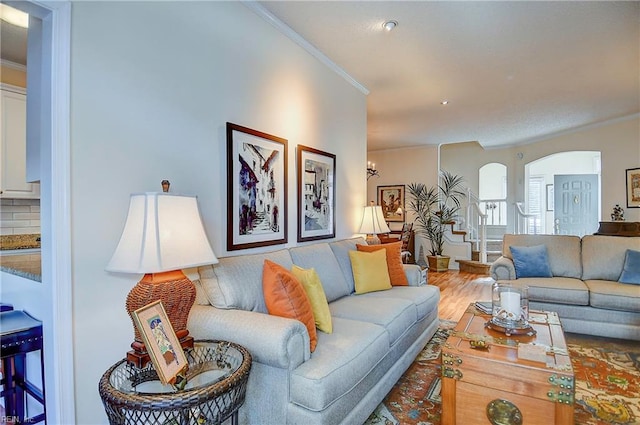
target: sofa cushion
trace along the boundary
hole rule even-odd
[[[632,249],[627,249],[622,273],[617,281],[623,283],[636,284],[640,284],[640,251],[630,250]]]
[[[539,278],[533,277],[531,278],[523,278],[516,280],[508,280],[500,282],[508,282],[518,286],[524,285],[528,286],[528,296],[530,301],[537,301],[563,304],[584,305],[589,305],[589,291],[584,282],[579,279],[558,277],[546,278]]]
[[[355,287],[351,265],[351,264],[348,252],[357,249],[356,244],[366,244],[365,239],[361,238],[355,238],[332,242],[328,243],[337,260],[341,271],[347,283],[349,295],[355,291]]]
[[[552,274],[554,276],[575,278],[580,279],[582,275],[581,248],[580,246],[581,240],[579,236],[555,235],[525,235],[505,234],[503,240],[503,256],[513,259],[510,249],[511,245],[520,246],[546,245],[547,252]]]
[[[404,271],[401,254],[402,242],[374,245],[365,245],[357,244],[357,251],[370,252],[383,249],[386,250],[386,258],[388,271],[392,287],[393,286],[408,286],[408,281]]]
[[[372,252],[349,251],[354,278],[356,294],[361,294],[376,291],[391,289],[391,285],[386,260],[386,250],[379,250]]]
[[[440,291],[438,287],[431,285],[423,285],[425,286],[413,287],[402,287],[404,286],[395,287],[388,291],[374,292],[367,294],[366,297],[377,298],[395,298],[405,300],[411,302],[416,306],[417,316],[417,321],[422,320],[435,310],[437,310],[440,297]]]
[[[333,318],[337,317],[367,322],[381,326],[386,330],[389,335],[390,344],[392,345],[418,320],[417,308],[414,302],[398,298],[377,296],[373,296],[374,293],[345,297],[330,304],[330,308]],[[392,290],[383,292],[386,294],[391,294]]]
[[[269,314],[281,317],[294,319],[301,322],[306,326],[310,339],[310,351],[314,352],[317,342],[317,337],[314,318],[310,302],[302,285],[290,271],[275,263],[265,259],[263,269],[263,289],[266,307]]]
[[[640,237],[627,237],[596,235],[585,235],[582,240],[582,244],[583,280],[604,280],[617,281],[622,272],[627,249],[640,250]]]
[[[291,372],[290,392],[291,402],[313,411],[319,411],[323,410],[350,391],[375,368],[378,363],[382,361],[389,351],[389,340],[388,335],[383,328],[375,324],[341,318],[334,317],[334,330],[332,334],[319,333],[319,342],[316,350],[309,359]]]
[[[637,286],[602,280],[588,280],[584,282],[590,290],[590,304],[592,307],[605,309],[640,313],[640,287]]]
[[[325,293],[320,279],[314,268],[304,269],[298,266],[294,265],[291,271],[301,283],[309,299],[313,313],[316,327],[323,332],[332,333],[332,319]]]
[[[551,269],[549,265],[546,245],[524,246],[515,246],[511,245],[510,248],[513,258],[514,265],[516,273],[516,278],[531,277],[552,277]]]
[[[250,311],[267,312],[262,289],[262,277],[264,260],[269,259],[289,270],[293,264],[288,250],[284,249],[273,252],[220,258],[219,263],[213,266],[205,266],[197,268],[201,277],[200,281],[210,303],[217,308],[229,309],[234,308]]]
[[[289,249],[293,263],[305,269],[314,268],[318,274],[322,283],[327,300],[330,302],[341,297],[348,295],[352,292],[349,285],[342,274],[340,266],[333,252],[327,243],[319,243],[296,247]]]

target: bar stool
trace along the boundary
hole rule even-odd
[[[0,394],[4,399],[5,416],[14,417],[14,421],[20,423],[31,423],[46,422],[46,414],[44,388],[44,365],[43,342],[42,322],[34,318],[24,311],[17,310],[0,311],[0,322],[1,356],[4,375],[0,383],[5,387]],[[42,391],[27,380],[26,367],[26,353],[39,350],[41,359]],[[25,403],[26,393],[43,406],[43,413],[30,418],[25,418]]]

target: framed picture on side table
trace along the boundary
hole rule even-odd
[[[297,149],[297,160],[298,210],[298,232],[297,241],[301,242],[335,237],[335,189],[336,155],[298,144]]]
[[[378,193],[377,200],[378,204],[382,209],[386,222],[405,222],[405,185],[395,185],[393,186],[377,186]]]
[[[640,168],[636,168],[632,169],[626,169],[626,181],[627,203],[627,208],[640,208]]]
[[[287,140],[231,123],[227,123],[227,245],[228,251],[287,243]]]
[[[132,312],[133,319],[142,337],[145,346],[160,380],[165,385],[174,383],[177,375],[188,367],[188,362],[179,341],[169,320],[161,301],[158,300]]]

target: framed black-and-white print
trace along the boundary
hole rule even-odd
[[[626,176],[627,208],[640,208],[640,168],[636,168],[632,169],[626,169]]]
[[[237,250],[270,245],[283,244],[287,242],[287,140],[231,123],[227,124],[227,250]]]
[[[297,158],[298,212],[298,242],[308,241],[335,237],[335,189],[336,155],[298,144],[297,151]]]
[[[378,194],[377,201],[379,206],[381,206],[384,215],[384,219],[388,222],[405,222],[405,185],[395,185],[393,186],[377,186]]]

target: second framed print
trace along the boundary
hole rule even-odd
[[[394,186],[378,186],[378,204],[381,206],[386,222],[405,222],[405,185],[396,185]]]
[[[271,245],[287,243],[287,140],[227,122],[227,251]]]
[[[335,237],[335,189],[336,155],[298,144],[297,151],[297,174],[298,196],[298,242],[308,241]]]

